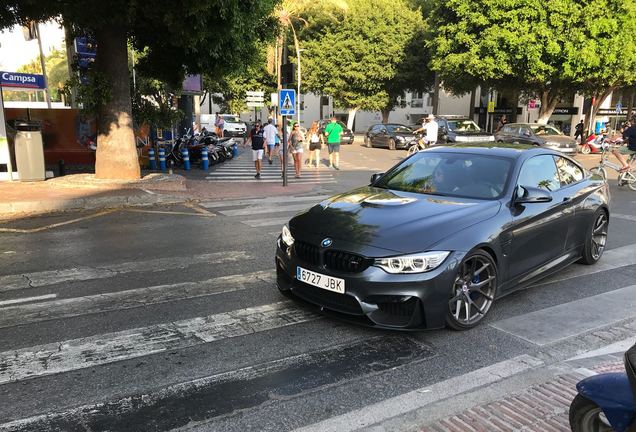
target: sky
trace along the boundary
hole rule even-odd
[[[31,60],[36,59],[39,53],[37,40],[25,41],[23,35],[21,27],[17,26],[10,29],[6,29],[0,33],[0,70],[3,71],[15,72],[19,66],[30,62]],[[43,50],[46,55],[56,48],[64,48],[64,32],[57,23],[52,21],[40,25],[40,29],[42,36],[42,42]]]

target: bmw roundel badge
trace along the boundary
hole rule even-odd
[[[332,239],[328,238],[324,238],[326,239],[322,240],[321,245],[322,247],[326,248],[332,245]]]

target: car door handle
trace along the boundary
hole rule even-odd
[[[571,202],[572,201],[570,197],[566,197],[562,199],[561,205],[569,205]]]

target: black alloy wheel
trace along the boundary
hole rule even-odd
[[[599,261],[604,251],[607,239],[609,220],[606,212],[602,209],[598,209],[594,216],[593,223],[587,234],[582,257],[580,261],[584,264],[591,265]]]
[[[484,251],[478,250],[468,254],[461,263],[452,290],[451,297],[448,303],[447,322],[448,326],[455,330],[466,330],[474,327],[479,324],[488,312],[494,300],[497,286],[497,268],[491,256]]]
[[[391,150],[395,150],[396,148],[396,143],[394,139],[392,138],[390,138],[388,143],[390,151]]]

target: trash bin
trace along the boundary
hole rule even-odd
[[[15,123],[16,130],[15,143],[15,154],[18,176],[20,181],[41,181],[45,180],[45,164],[44,160],[42,134],[39,129],[39,125],[35,123],[23,122]]]

